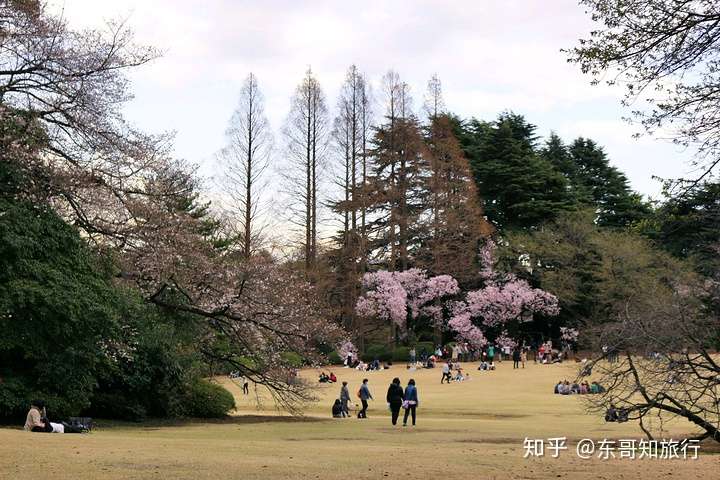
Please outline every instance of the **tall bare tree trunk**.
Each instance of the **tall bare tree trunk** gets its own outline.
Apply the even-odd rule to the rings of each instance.
[[[220,166],[223,172],[220,185],[231,200],[231,204],[226,206],[232,216],[236,219],[240,251],[245,258],[249,258],[262,241],[262,233],[266,224],[261,217],[269,201],[261,197],[266,186],[264,174],[268,167],[273,144],[273,139],[269,124],[265,116],[263,98],[258,86],[256,77],[251,72],[241,87],[240,99],[231,119],[226,133],[227,144],[219,154]]]
[[[338,248],[335,269],[337,277],[337,294],[342,298],[340,310],[343,324],[350,330],[356,330],[355,303],[359,295],[361,273],[365,270],[367,261],[365,228],[366,194],[364,190],[367,174],[367,158],[365,153],[369,123],[369,94],[366,80],[353,64],[348,70],[338,100],[338,114],[334,121],[333,137],[338,163],[336,182],[342,190],[337,201],[332,204],[332,208],[342,219],[342,228],[337,237]],[[358,217],[361,217],[362,227],[358,228]],[[362,161],[365,169],[361,169],[360,161]]]
[[[287,212],[289,221],[303,232],[302,250],[304,255],[304,265],[307,277],[312,279],[318,252],[318,208],[322,166],[325,160],[328,131],[328,119],[325,98],[318,82],[309,69],[301,84],[297,87],[283,132],[286,141],[287,167],[282,173],[285,191],[290,198]]]

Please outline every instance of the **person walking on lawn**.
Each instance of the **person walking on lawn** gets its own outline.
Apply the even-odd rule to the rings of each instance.
[[[396,377],[393,380],[388,389],[386,399],[389,405],[391,412],[392,425],[396,425],[399,415],[400,410],[403,404],[404,397],[404,393],[403,389],[400,385],[400,379]]]
[[[342,409],[342,417],[344,418],[349,416],[349,407],[348,405],[350,401],[350,395],[349,390],[347,385],[347,381],[343,381],[342,386],[340,392],[340,398]]]
[[[362,408],[358,414],[357,418],[367,418],[368,400],[373,398],[369,389],[368,384],[368,378],[364,379],[360,388],[358,392],[358,396],[360,399],[362,404]]]
[[[451,368],[449,360],[443,365],[442,370],[442,372],[441,385],[446,379],[449,384],[451,380]]]
[[[404,392],[404,404],[405,410],[403,422],[403,426],[407,426],[408,417],[411,413],[412,419],[412,425],[415,426],[416,422],[416,410],[419,404],[417,388],[414,379],[410,379],[406,388]]]

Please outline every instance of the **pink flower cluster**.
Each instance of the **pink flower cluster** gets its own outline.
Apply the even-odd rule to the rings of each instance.
[[[485,288],[468,292],[464,301],[454,301],[448,304],[448,299],[458,295],[460,291],[457,281],[447,274],[428,278],[425,271],[418,269],[396,272],[381,271],[364,274],[363,283],[366,293],[357,300],[356,311],[362,317],[374,317],[391,322],[406,330],[408,318],[414,319],[420,316],[430,318],[437,326],[446,326],[456,332],[458,339],[480,348],[488,342],[482,329],[502,326],[512,321],[526,321],[537,313],[554,316],[559,313],[558,299],[550,293],[530,286],[527,282],[511,274],[500,274],[495,271],[494,258],[495,245],[489,241],[481,251],[482,267],[480,276],[485,282]],[[510,345],[514,348],[516,344],[505,332],[497,339],[498,345]],[[453,313],[446,325],[443,313],[448,309]]]
[[[560,327],[561,339],[562,340],[569,343],[575,343],[579,336],[579,331],[574,328],[564,327]]]
[[[528,283],[512,274],[498,274],[494,268],[494,253],[495,245],[489,240],[481,252],[482,265],[481,276],[487,283],[484,288],[467,293],[465,302],[458,302],[454,309],[454,315],[448,325],[459,334],[460,339],[479,346],[485,342],[484,337],[479,337],[476,330],[480,330],[473,320],[477,318],[483,327],[496,327],[504,325],[511,321],[524,321],[531,318],[533,314],[539,313],[555,317],[559,312],[559,306],[557,297],[540,289],[531,287]],[[501,336],[497,339],[509,344],[512,340]]]
[[[487,340],[481,329],[476,326],[472,321],[471,315],[467,312],[463,312],[457,314],[450,318],[448,325],[452,330],[456,332],[458,339],[462,340],[476,347],[482,347],[487,344]]]
[[[495,339],[495,344],[501,348],[506,348],[512,350],[518,346],[518,342],[514,339],[509,336],[507,330],[503,330],[501,334]]]
[[[365,274],[363,278],[363,283],[366,293],[358,299],[356,306],[357,314],[364,317],[374,317],[392,322],[403,329],[407,328],[408,314],[413,319],[423,316],[431,317],[434,321],[441,323],[443,308],[434,302],[458,294],[460,290],[457,281],[449,275],[444,275],[428,278],[425,271],[414,268],[406,271],[398,272],[379,271]]]
[[[525,319],[534,313],[540,313],[552,316],[559,314],[558,299],[553,295],[540,289],[532,288],[526,281],[511,277],[507,283],[492,283],[479,290],[468,292],[466,299],[466,308],[473,318],[479,318],[485,326],[492,327],[501,325],[513,320]]]
[[[356,347],[351,341],[347,340],[338,345],[336,349],[338,353],[342,360],[345,360],[349,355],[353,360],[357,359],[357,353],[358,351]]]

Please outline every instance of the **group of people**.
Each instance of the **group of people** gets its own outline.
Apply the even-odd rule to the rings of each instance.
[[[513,369],[519,369],[521,363],[523,370],[527,361],[527,349],[516,346],[512,351]]]
[[[377,371],[387,369],[389,369],[391,365],[390,363],[381,363],[379,359],[374,359],[372,362],[366,363],[360,360],[355,364],[353,366],[356,370],[361,371]]]
[[[558,363],[562,361],[562,353],[554,349],[553,349],[551,340],[540,344],[537,349],[536,361],[539,363],[544,364]]]
[[[627,422],[629,418],[629,414],[628,409],[618,408],[612,403],[610,407],[606,412],[605,419],[606,422],[616,422],[620,423]]]
[[[391,413],[391,420],[393,425],[396,425],[399,418],[401,409],[405,410],[403,421],[403,426],[407,426],[408,419],[410,418],[414,427],[416,423],[417,409],[419,403],[419,399],[417,387],[414,379],[410,379],[404,389],[399,378],[394,378],[389,387],[386,395],[386,399]],[[349,405],[351,401],[349,388],[347,382],[343,380],[340,395],[335,401],[332,407],[332,416],[335,418],[346,418],[350,416],[349,411]],[[357,414],[357,419],[366,419],[370,400],[374,400],[368,385],[369,380],[365,378],[356,394],[360,401],[362,407]]]
[[[336,375],[332,372],[328,375],[323,371],[319,376],[319,383],[336,383],[337,379]]]
[[[554,392],[556,394],[564,395],[579,394],[597,394],[602,393],[606,390],[600,384],[595,381],[589,384],[586,380],[579,384],[576,382],[571,383],[565,379],[564,381],[560,381],[555,385]]]

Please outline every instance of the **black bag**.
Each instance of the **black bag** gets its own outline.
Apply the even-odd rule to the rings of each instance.
[[[94,425],[93,426],[93,421],[91,417],[70,417],[67,425],[73,429],[79,429],[80,431],[84,431],[88,432],[92,430]]]

